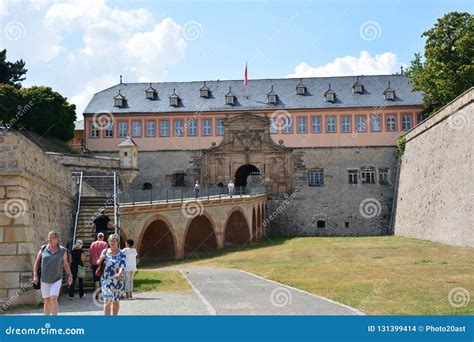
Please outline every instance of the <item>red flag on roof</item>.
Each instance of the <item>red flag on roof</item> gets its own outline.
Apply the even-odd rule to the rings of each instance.
[[[248,79],[247,66],[247,62],[246,62],[244,74],[244,81],[243,83],[246,87],[248,84]]]

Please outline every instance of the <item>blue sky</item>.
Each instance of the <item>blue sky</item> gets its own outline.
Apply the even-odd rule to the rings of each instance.
[[[7,48],[9,59],[25,59],[28,70],[25,86],[48,84],[78,105],[78,118],[93,93],[117,83],[121,73],[126,82],[149,81],[177,81],[219,79],[242,79],[246,59],[248,63],[249,78],[301,77],[392,73],[410,62],[414,53],[423,50],[424,40],[420,36],[422,32],[432,27],[436,19],[451,11],[473,12],[474,1],[199,1],[116,1],[94,0],[72,1],[10,1],[0,0],[1,48]]]

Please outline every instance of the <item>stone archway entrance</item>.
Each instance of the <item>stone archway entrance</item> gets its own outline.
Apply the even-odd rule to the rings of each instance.
[[[224,135],[220,144],[203,150],[201,181],[202,185],[216,186],[220,183],[226,184],[233,179],[237,188],[241,186],[245,186],[249,175],[253,172],[259,172],[260,176],[255,182],[265,186],[269,193],[279,194],[291,191],[292,187],[292,179],[291,175],[292,165],[292,149],[284,146],[283,142],[276,144],[270,134],[270,119],[265,115],[259,115],[243,112],[242,114],[227,118],[224,122]]]
[[[241,166],[240,166],[237,170],[235,174],[235,186],[238,187],[242,186],[243,187],[247,186],[247,184],[249,180],[249,176],[259,176],[260,174],[260,170],[255,166],[251,164],[246,164]]]

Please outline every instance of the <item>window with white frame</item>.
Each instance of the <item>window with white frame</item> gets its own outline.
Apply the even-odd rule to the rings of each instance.
[[[94,138],[98,138],[99,136],[99,124],[96,122],[92,122],[91,127],[91,137]]]
[[[350,117],[346,116],[344,116],[341,118],[342,122],[342,132],[346,133],[351,131],[351,122]]]
[[[357,132],[365,132],[366,130],[366,125],[365,116],[357,116],[356,119],[356,128]]]
[[[160,123],[160,136],[169,136],[169,120],[161,120]]]
[[[321,133],[321,118],[319,117],[312,117],[311,121],[312,127],[312,133]]]
[[[389,169],[387,168],[379,168],[379,184],[384,185],[390,184],[389,183]]]
[[[203,128],[202,126],[203,132],[203,136],[211,136],[212,134],[212,119],[204,119],[203,122]]]
[[[306,117],[298,117],[298,133],[307,133],[307,121]]]
[[[153,121],[147,121],[146,126],[146,136],[151,137],[155,136],[155,122]]]
[[[332,133],[336,132],[336,118],[334,117],[330,117],[326,118],[326,123],[327,125],[326,130],[328,133]]]
[[[412,119],[410,114],[404,114],[402,117],[402,128],[403,130],[407,130],[411,129],[411,121]]]
[[[324,170],[320,169],[316,169],[318,170],[310,170],[308,176],[308,182],[309,186],[318,187],[320,187],[324,185]]]
[[[270,132],[271,134],[275,134],[278,133],[277,119],[275,118],[271,118],[270,123]]]
[[[375,169],[370,168],[366,168],[361,170],[361,175],[362,183],[365,184],[375,184]]]
[[[182,137],[184,134],[184,121],[182,120],[176,120],[174,121],[175,127],[174,133],[175,137]]]
[[[197,130],[197,120],[195,119],[190,119],[188,122],[188,136],[197,136],[198,131]]]
[[[126,137],[126,136],[128,132],[128,123],[126,122],[119,122],[119,137]]]
[[[113,123],[111,122],[107,122],[107,124],[106,124],[104,133],[107,138],[113,137]]]
[[[358,184],[358,170],[356,169],[351,169],[353,170],[348,170],[348,180],[349,184]]]
[[[218,119],[216,120],[217,130],[217,135],[221,136],[224,135],[224,120],[222,119]]]
[[[389,131],[395,131],[396,129],[396,119],[395,115],[387,115],[386,122],[386,130]]]
[[[372,131],[376,132],[381,131],[381,126],[380,115],[371,114],[371,127]]]
[[[284,117],[284,120],[283,133],[290,134],[288,133],[292,133],[292,119],[289,117]]]
[[[142,127],[141,122],[136,121],[138,122],[132,122],[132,136],[135,137],[140,137],[141,135],[141,131]]]

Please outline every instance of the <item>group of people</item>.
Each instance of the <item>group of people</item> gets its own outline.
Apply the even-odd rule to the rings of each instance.
[[[133,280],[136,270],[136,262],[137,252],[134,247],[134,241],[130,239],[126,241],[126,247],[121,251],[120,246],[120,237],[116,234],[111,234],[105,242],[105,232],[98,232],[96,241],[90,245],[90,264],[94,279],[95,288],[94,295],[98,298],[100,291],[104,301],[104,315],[118,315],[120,307],[120,301],[126,298],[132,298],[133,286]],[[41,246],[35,261],[33,273],[33,284],[40,287],[44,303],[44,315],[58,315],[58,298],[62,282],[63,268],[68,276],[69,296],[70,300],[74,298],[76,283],[79,282],[79,297],[84,299],[85,254],[82,240],[77,240],[72,251],[68,254],[68,250],[59,244],[59,233],[52,231],[48,233],[48,244]]]
[[[235,185],[233,181],[234,180],[230,180],[227,187],[228,187],[228,189],[230,197],[231,197],[234,195],[235,189]],[[197,179],[194,186],[195,199],[197,199],[199,198],[200,186],[199,182]]]

